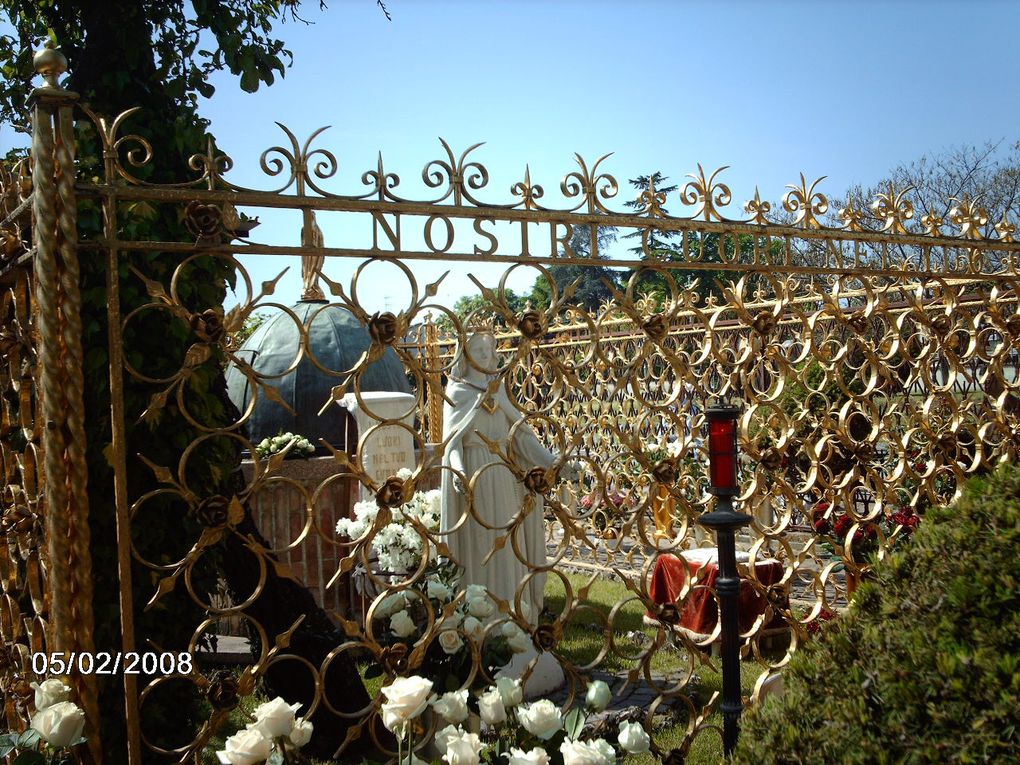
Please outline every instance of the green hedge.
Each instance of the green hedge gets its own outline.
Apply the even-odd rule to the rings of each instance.
[[[971,479],[956,507],[930,510],[911,544],[876,567],[875,580],[861,586],[851,609],[795,655],[785,672],[786,693],[745,716],[735,763],[1020,763],[1020,546],[1020,468],[1005,465],[989,476]]]

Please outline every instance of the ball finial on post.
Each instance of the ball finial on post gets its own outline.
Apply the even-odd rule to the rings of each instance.
[[[48,87],[58,90],[62,90],[57,79],[68,70],[68,62],[64,54],[58,50],[52,40],[48,40],[43,48],[34,54],[33,62],[36,73],[43,77]]]

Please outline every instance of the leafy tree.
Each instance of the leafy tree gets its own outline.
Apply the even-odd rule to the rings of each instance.
[[[602,304],[613,297],[605,282],[619,285],[619,275],[611,268],[594,264],[588,265],[553,265],[547,269],[560,293],[577,279],[581,280],[571,302],[590,312],[596,312]],[[587,226],[574,227],[569,246],[578,258],[591,257],[591,228]],[[552,287],[546,276],[539,276],[533,286],[530,299],[534,307],[541,309],[548,308],[552,298]],[[596,245],[599,253],[604,253],[607,247],[615,241],[617,236],[616,226],[597,226],[596,231]],[[561,251],[561,255],[566,256],[567,252]]]
[[[502,317],[489,310],[490,304],[482,295],[464,295],[457,299],[453,307],[454,312],[462,323],[471,316],[473,320],[482,320],[491,319],[497,322],[502,322]],[[516,313],[523,312],[529,299],[525,296],[516,294],[513,290],[507,289],[505,295],[509,307]],[[446,333],[455,333],[456,329],[453,321],[445,314],[440,314],[436,321],[437,326]]]
[[[238,346],[242,344],[271,317],[271,314],[264,312],[254,312],[248,316],[244,322],[241,330],[236,333],[234,339]]]
[[[647,237],[647,246],[642,238],[642,232],[636,231],[627,234],[622,238],[635,240],[635,245],[629,248],[629,251],[643,257],[649,252],[668,260],[677,250],[676,239],[680,237],[680,232],[652,230]],[[678,189],[679,185],[668,183],[668,178],[660,172],[656,171],[650,175],[641,175],[627,181],[640,193],[649,191],[650,183],[654,185],[655,192],[668,196]],[[645,208],[647,204],[639,198],[626,202],[625,206],[637,212]],[[662,213],[668,213],[667,208],[661,207]]]
[[[226,70],[236,75],[243,90],[252,91],[282,75],[292,55],[273,31],[277,21],[298,20],[299,0],[62,0],[55,2],[0,0],[0,8],[12,32],[0,38],[0,120],[24,123],[26,99],[32,88],[32,53],[46,37],[59,43],[70,64],[67,85],[98,113],[111,117],[130,107],[142,106],[125,127],[150,141],[155,160],[136,172],[147,182],[169,182],[188,177],[187,157],[205,147],[208,123],[198,114],[198,96],[213,95],[212,74]],[[115,515],[112,470],[104,456],[111,435],[105,258],[81,258],[90,508],[96,602],[96,644],[107,648],[120,645]],[[263,594],[248,611],[274,635],[301,615],[305,619],[291,641],[292,650],[317,664],[342,637],[305,589],[269,568]],[[127,454],[142,453],[154,464],[176,469],[181,453],[200,435],[173,401],[142,419],[154,389],[125,374]],[[191,327],[161,311],[148,311],[124,329],[124,354],[129,363],[153,377],[171,376],[197,337]],[[135,516],[133,542],[138,555],[168,565],[202,532],[196,510],[180,500],[160,499]],[[184,650],[201,617],[196,605],[182,594],[172,593],[148,610],[142,610],[154,584],[150,569],[135,566],[136,632],[164,650]],[[187,462],[187,485],[201,497],[231,496],[237,491],[239,456],[236,441],[212,437]],[[214,345],[209,360],[193,370],[186,394],[190,415],[209,425],[229,426],[238,416],[226,395],[222,352]],[[222,569],[231,585],[248,594],[260,574],[240,535],[260,536],[248,513],[232,535],[204,556],[206,571],[196,571],[192,581],[199,590]],[[146,702],[146,718],[164,727],[144,732],[155,744],[179,746],[197,711],[193,697],[182,682]],[[235,274],[226,261],[210,256],[194,260],[178,292],[186,310],[197,312],[221,305]],[[174,206],[133,205],[117,211],[123,240],[192,240]],[[109,760],[123,758],[121,678],[106,678],[101,688],[104,727],[102,736]],[[175,253],[126,253],[127,264],[165,288],[181,257]],[[102,146],[87,119],[76,124],[80,178],[102,176]],[[366,697],[358,679],[342,672],[342,663],[327,678],[326,694],[338,708],[358,708]],[[310,753],[329,757],[345,734],[341,722],[330,715],[330,724],[317,725]],[[124,315],[150,301],[144,285],[124,268],[121,279],[121,308]],[[79,206],[79,237],[95,240],[102,236],[102,217],[96,204],[84,199]],[[155,487],[151,470],[132,462],[129,472],[129,497],[132,501]],[[273,688],[285,688],[293,671],[270,669],[266,678]],[[307,696],[307,688],[288,695]]]
[[[681,231],[652,230],[645,238],[640,230],[626,234],[623,238],[636,240],[629,251],[640,256],[643,263],[624,278],[631,278],[637,273],[636,295],[654,294],[660,303],[670,295],[669,283],[661,271],[639,270],[661,264],[665,271],[669,263],[684,260]],[[721,299],[721,293],[715,280],[726,282],[735,279],[736,275],[719,269],[683,269],[672,268],[670,273],[678,288],[685,290],[695,289],[703,301],[712,294]],[[687,252],[701,252],[700,261],[711,264],[722,262],[720,254],[720,235],[713,233],[690,232],[687,237]],[[657,194],[670,195],[679,188],[678,184],[669,183],[668,177],[657,171],[649,175],[640,175],[628,181],[638,193],[649,191],[651,182]],[[749,259],[753,251],[753,242],[749,236],[741,236],[739,240],[741,255]],[[646,207],[646,202],[639,198],[624,203],[636,212]],[[735,249],[732,238],[727,236],[723,251],[731,259]],[[661,206],[661,211],[668,214],[668,208]]]

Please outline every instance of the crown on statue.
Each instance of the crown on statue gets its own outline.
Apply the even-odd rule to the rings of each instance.
[[[490,313],[483,313],[479,311],[470,316],[464,327],[466,334],[490,334],[495,335],[497,330],[495,322],[495,316]]]

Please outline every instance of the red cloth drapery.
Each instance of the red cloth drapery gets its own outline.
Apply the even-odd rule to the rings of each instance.
[[[714,548],[701,548],[678,555],[662,554],[655,563],[650,586],[650,596],[656,604],[676,603],[680,610],[680,626],[692,632],[707,635],[714,631],[718,618],[718,610],[714,592],[719,570]],[[738,620],[741,632],[749,630],[757,617],[766,611],[767,602],[742,575],[738,604]],[[782,579],[783,567],[777,560],[759,560],[755,564],[756,579],[766,587]],[[694,576],[704,567],[698,586],[680,603],[679,597],[688,576]],[[767,627],[780,626],[782,619],[777,615]]]

